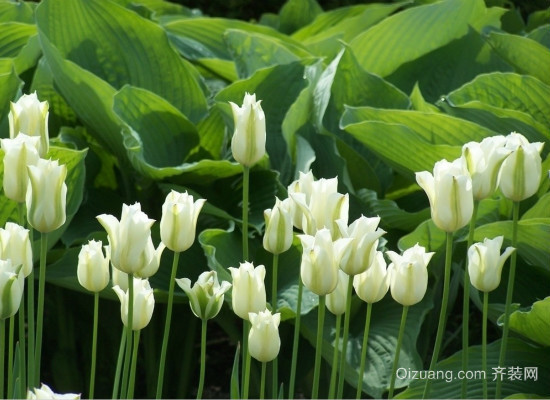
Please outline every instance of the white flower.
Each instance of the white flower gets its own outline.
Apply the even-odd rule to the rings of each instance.
[[[260,105],[261,101],[256,101],[256,95],[252,94],[246,93],[244,98],[242,107],[237,106],[235,103],[230,102],[234,118],[235,130],[232,138],[231,147],[233,156],[238,163],[249,167],[257,163],[265,155],[266,137],[265,115]]]
[[[477,289],[484,292],[488,292],[497,288],[500,283],[502,269],[504,264],[507,259],[515,249],[512,247],[507,247],[501,256],[500,251],[503,241],[503,236],[499,236],[493,239],[484,238],[483,243],[474,243],[468,250],[468,271],[472,285]]]

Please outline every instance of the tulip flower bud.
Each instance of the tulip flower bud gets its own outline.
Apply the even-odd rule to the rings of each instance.
[[[114,267],[128,274],[137,274],[140,270],[151,266],[152,258],[158,256],[152,247],[151,230],[154,220],[148,218],[146,214],[142,212],[140,203],[136,203],[130,207],[124,203],[120,221],[111,215],[104,214],[97,216],[98,221],[107,231],[110,250],[111,261]]]
[[[417,182],[425,191],[429,199],[432,219],[436,226],[446,232],[453,232],[467,225],[472,217],[473,206],[472,182],[466,167],[464,159],[460,158],[451,163],[445,160],[437,161],[434,167],[433,175],[427,171],[417,172],[416,177]]]
[[[336,220],[342,237],[353,239],[352,245],[348,247],[341,260],[340,267],[345,273],[352,276],[362,273],[372,264],[378,244],[378,239],[386,232],[378,227],[381,218],[377,217],[369,218],[361,216],[348,227],[343,220]]]
[[[232,286],[229,282],[223,281],[220,285],[215,271],[206,271],[199,276],[197,281],[191,288],[191,282],[188,278],[176,279],[176,282],[180,287],[185,292],[189,299],[191,309],[195,316],[204,320],[212,319],[218,314],[223,304],[224,299],[224,295]]]
[[[12,139],[1,139],[1,147],[5,154],[3,162],[4,168],[3,185],[5,196],[18,203],[23,203],[25,200],[29,178],[27,166],[32,165],[36,165],[40,157],[38,152],[39,138],[28,136],[23,133]]]
[[[65,179],[67,174],[67,169],[66,165],[59,165],[57,160],[52,161],[50,160],[39,159],[35,166],[28,166],[29,179],[30,183],[26,194],[27,216],[30,225],[38,231],[44,233],[54,231],[63,225],[66,219],[66,207],[67,187],[65,183]]]
[[[343,253],[350,244],[352,239],[339,239],[333,242],[331,234],[329,230],[325,228],[318,231],[315,236],[305,235],[298,235],[302,243],[303,250],[301,262],[301,278],[305,286],[314,293],[320,296],[328,294],[335,290],[338,283],[338,276],[339,264]]]
[[[235,103],[230,102],[231,107],[233,112],[235,129],[231,144],[232,153],[235,160],[241,164],[248,167],[252,166],[258,162],[265,154],[266,138],[266,133],[265,116],[260,104],[262,101],[256,101],[256,95],[252,94],[246,93],[244,98],[242,107],[237,106]]]
[[[391,251],[386,252],[392,262],[388,268],[388,273],[390,276],[390,284],[391,294],[395,301],[405,306],[410,306],[420,302],[423,298],[427,289],[428,278],[427,265],[434,253],[426,253],[425,248],[417,244],[414,246],[404,251],[403,256]]]
[[[38,151],[40,156],[43,157],[47,154],[49,147],[48,118],[49,114],[48,109],[49,107],[47,101],[39,102],[36,92],[29,95],[22,95],[16,103],[11,102],[8,117],[10,129],[10,138],[12,139],[21,134],[39,137],[39,142]]]
[[[84,288],[92,292],[99,292],[106,288],[109,283],[109,258],[103,254],[102,245],[101,241],[90,240],[87,244],[82,246],[81,250],[78,257],[77,273],[78,281]]]
[[[264,217],[266,226],[263,241],[263,246],[265,249],[273,254],[280,254],[288,250],[292,244],[293,238],[293,230],[291,208],[291,200],[287,198],[281,202],[277,197],[275,206],[271,209],[266,209],[264,212]]]
[[[251,323],[251,328],[249,333],[248,342],[250,355],[257,360],[261,362],[268,362],[274,360],[277,356],[279,352],[281,343],[278,329],[280,322],[280,314],[278,313],[272,315],[270,310],[266,310],[258,313],[249,313],[249,319]]]
[[[132,330],[140,330],[146,327],[150,321],[154,310],[155,303],[153,291],[147,279],[134,278],[133,281],[134,288],[133,299],[133,319]],[[119,298],[121,305],[121,318],[124,325],[128,327],[128,314],[129,290],[124,291],[118,286],[114,286],[113,289]]]
[[[24,277],[21,271],[21,266],[12,264],[12,260],[7,260],[0,260],[0,319],[6,319],[11,317],[16,314],[19,309],[20,304],[24,288]]]
[[[511,150],[511,154],[505,159],[501,166],[499,180],[499,186],[504,196],[514,201],[520,201],[528,198],[537,192],[542,174],[542,162],[540,154],[544,145],[542,142],[530,143],[523,135],[513,132],[506,137],[506,143],[505,148]]]
[[[4,229],[0,229],[0,258],[11,260],[13,265],[21,265],[24,277],[29,276],[33,269],[33,262],[32,249],[28,230],[15,223],[7,222]]]
[[[488,137],[482,140],[481,143],[475,142],[470,142],[464,145],[462,149],[462,157],[466,160],[466,165],[472,180],[472,191],[474,200],[481,200],[491,196],[496,189],[498,182],[498,177],[501,164],[511,151],[505,148],[506,138],[500,134],[499,136]]]
[[[175,252],[182,252],[188,249],[193,244],[195,237],[196,225],[199,214],[206,200],[204,199],[199,199],[193,202],[193,197],[186,192],[182,194],[172,190],[167,196],[162,208],[162,217],[160,223],[161,240],[169,249]]]
[[[304,195],[302,202],[307,205],[310,201],[312,189],[312,185],[314,181],[314,179],[311,169],[307,173],[299,172],[299,179],[294,181],[288,186],[288,190],[289,198],[291,198],[291,209],[293,221],[293,225],[298,229],[302,230],[303,213],[300,208],[296,204],[294,200],[292,200],[292,195],[300,193]]]
[[[145,249],[145,258],[150,261],[142,268],[135,273],[136,277],[144,279],[148,278],[156,274],[160,266],[161,257],[163,252],[166,247],[164,243],[161,242],[155,250],[151,237],[149,237]]]
[[[266,294],[264,280],[266,272],[264,265],[258,265],[255,269],[252,263],[246,262],[240,264],[239,268],[229,267],[233,280],[232,295],[232,305],[234,313],[243,319],[248,320],[250,312],[256,313],[266,309]]]
[[[484,292],[489,292],[497,288],[500,283],[501,277],[501,271],[506,260],[515,249],[512,247],[507,247],[501,256],[500,251],[503,241],[503,237],[499,236],[493,239],[485,238],[484,243],[474,243],[468,250],[468,270],[470,277],[471,284],[477,289]]]
[[[368,303],[374,303],[380,301],[385,296],[388,291],[390,283],[390,278],[387,269],[387,265],[382,253],[378,250],[371,265],[362,273],[354,276],[353,286],[359,298]]]
[[[344,314],[346,310],[346,306],[347,292],[349,281],[349,276],[341,270],[338,270],[338,282],[335,290],[326,296],[326,306],[331,313],[335,315],[340,315]]]
[[[64,394],[60,394],[54,393],[46,384],[42,384],[40,388],[36,388],[33,390],[28,390],[27,395],[27,399],[34,400],[77,400],[81,398],[81,394],[68,393]]]

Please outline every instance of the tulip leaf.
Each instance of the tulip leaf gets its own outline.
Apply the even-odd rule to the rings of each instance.
[[[496,52],[508,62],[514,66],[519,73],[531,75],[539,79],[546,84],[550,84],[550,79],[547,68],[550,63],[550,50],[541,44],[531,39],[517,35],[510,34],[502,32],[492,31],[487,34],[486,39]]]
[[[392,364],[389,360],[393,360],[403,307],[394,301],[388,293],[383,300],[373,305],[369,332],[366,369],[364,376],[363,390],[374,398],[380,398],[389,386]],[[403,368],[417,370],[422,369],[422,361],[416,349],[416,345],[422,324],[428,312],[433,306],[431,295],[427,295],[420,303],[409,308],[405,333],[402,344],[399,366]],[[348,348],[348,353],[345,376],[347,382],[355,388],[357,384],[361,350],[366,314],[366,306],[355,297],[356,302],[352,309]],[[332,360],[335,319],[332,314],[327,313],[323,333],[323,357],[330,364]],[[315,312],[302,318],[302,334],[314,346],[317,336],[317,317]],[[404,379],[396,379],[396,388],[405,386],[411,381]]]
[[[530,116],[544,126],[550,126],[550,86],[535,77],[528,75],[521,75],[514,73],[493,72],[493,73],[480,75],[470,82],[458,89],[450,93],[445,97],[445,101],[452,107],[465,107],[492,111],[496,109],[515,111]],[[505,135],[510,132],[501,132]]]
[[[502,375],[495,374],[495,368],[499,367],[499,356],[501,343],[500,339],[487,345],[487,362],[488,398],[494,398],[495,394],[496,380],[502,378],[502,398],[517,393],[534,393],[547,396],[550,394],[546,381],[550,378],[550,368],[547,361],[550,356],[550,349],[543,349],[532,346],[519,339],[510,337],[508,343],[505,366],[516,367],[520,377],[516,379],[510,378],[511,370],[505,367]],[[462,379],[458,379],[458,374],[462,369],[462,352],[460,351],[437,363],[434,370],[439,372],[439,378],[432,381],[429,398],[449,398],[456,397],[461,391]],[[467,373],[471,373],[472,377],[468,379],[468,387],[467,398],[479,398],[483,396],[482,381],[480,377],[481,369],[481,346],[473,346],[468,348],[469,356],[469,365]],[[418,398],[422,397],[425,384],[425,380],[417,379],[412,381],[408,389],[396,395],[395,398]],[[525,368],[536,368],[538,375],[536,379],[527,375]],[[474,374],[479,374],[475,378]]]
[[[548,244],[550,241],[550,218],[531,218],[520,220],[518,224],[518,255],[531,264],[542,267],[547,270],[550,270],[550,265],[548,262],[550,255]],[[484,225],[476,228],[474,239],[481,242],[485,238],[493,238],[500,235],[504,235],[504,242],[503,247],[510,245],[512,233],[512,221],[501,221]]]
[[[347,107],[342,117],[341,124],[345,126],[358,123],[365,121],[377,121],[386,123],[403,125],[409,128],[417,135],[429,143],[436,144],[446,144],[456,146],[461,146],[470,141],[480,141],[484,138],[495,134],[496,133],[475,123],[441,113],[424,112],[409,110],[401,110],[385,109],[369,107]]]
[[[412,129],[404,125],[393,124],[375,121],[366,121],[360,123],[344,125],[343,129],[399,172],[404,175],[412,178],[414,172],[425,170],[432,171],[434,163],[442,159],[452,160],[459,157],[461,153],[461,146],[452,146],[444,144],[433,144],[416,134]]]
[[[406,62],[412,61],[450,42],[467,34],[469,25],[473,24],[475,20],[485,14],[485,8],[482,1],[470,1],[466,4],[457,0],[441,2],[413,7],[388,17],[356,37],[350,44],[360,64],[368,71],[384,77],[390,74]]]
[[[535,302],[532,306],[529,311],[515,311],[510,316],[510,329],[526,337],[543,346],[548,347],[550,346],[550,338],[547,333],[550,331],[550,321],[548,317],[550,314],[550,297],[546,297],[545,299]]]

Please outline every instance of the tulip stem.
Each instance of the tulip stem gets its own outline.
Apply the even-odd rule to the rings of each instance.
[[[340,342],[341,314],[336,315],[336,323],[334,347],[332,365],[328,398],[333,399],[335,395],[336,383],[336,379],[338,370],[339,350]]]
[[[5,324],[5,319],[0,319],[0,398],[8,398],[4,394],[4,380],[5,374],[4,370],[5,362],[5,345],[6,347],[5,338],[5,333],[6,329]]]
[[[511,306],[513,294],[517,256],[517,250],[511,254],[509,275],[508,280],[505,308],[503,332],[498,365],[500,367],[504,367],[506,358],[507,346],[509,331],[509,322],[511,311]],[[513,206],[512,240],[512,247],[517,249],[518,224],[520,204],[519,201],[514,201]],[[501,398],[501,391],[502,379],[497,380],[495,399],[496,398]]]
[[[94,314],[93,325],[92,348],[92,355],[90,375],[89,399],[93,399],[94,395],[95,379],[96,366],[97,348],[97,336],[98,326],[99,304],[99,292],[94,292]]]
[[[467,371],[469,362],[468,358],[469,338],[469,317],[470,283],[469,273],[467,263],[465,263],[464,271],[463,292],[463,306],[462,329],[462,371]],[[472,217],[470,221],[467,249],[473,244],[479,201],[475,200],[474,201]],[[467,388],[468,382],[467,378],[462,380],[461,395],[462,399],[467,397]]]
[[[312,399],[318,399],[320,372],[322,351],[323,339],[323,329],[324,325],[325,311],[326,295],[319,296],[318,317],[316,347],[314,370],[312,393]]]
[[[338,381],[338,385],[337,398],[343,398],[344,384],[345,373],[347,362],[347,345],[349,333],[350,319],[351,307],[351,303],[353,287],[353,276],[350,276],[348,280],[348,284],[346,296],[346,307],[344,319],[344,328],[342,346],[342,350],[340,354],[340,364]]]
[[[487,372],[487,326],[488,304],[488,300],[489,292],[483,292],[483,302],[482,337],[482,371],[484,371],[483,388],[483,398],[486,399],[488,398],[488,392]]]
[[[8,351],[8,359],[7,394],[6,398],[13,398],[13,372],[14,367],[13,363],[14,353],[14,343],[15,321],[15,315],[10,318],[9,328]]]
[[[248,166],[243,166],[243,181],[242,204],[242,231],[243,261],[249,261],[248,240],[248,222],[249,200],[249,176],[250,170]]]
[[[180,252],[174,252],[173,262],[172,266],[171,275],[169,283],[169,287],[167,307],[163,339],[161,350],[159,369],[159,373],[157,383],[156,399],[160,399],[162,396],[164,376],[165,367],[168,343],[170,330],[173,305],[174,289],[176,276],[179,260]]]
[[[47,251],[47,241],[48,233],[43,232],[41,236],[40,263],[39,278],[38,305],[37,315],[36,338],[34,371],[34,381],[33,386],[37,386],[40,382],[41,360],[42,339],[43,333],[43,320],[44,308],[45,286],[46,265]]]
[[[207,325],[208,319],[202,319],[201,334],[201,350],[200,361],[201,359],[199,384],[197,392],[197,399],[201,399],[202,397],[204,385],[205,378],[206,350]]]
[[[392,399],[395,385],[396,375],[399,359],[402,342],[405,328],[406,322],[409,306],[403,306],[401,321],[399,331],[395,353],[391,376],[390,381],[390,386],[389,390],[388,399]]]
[[[126,341],[126,349],[125,353],[122,386],[121,398],[127,398],[128,390],[129,378],[130,366],[132,350],[132,345],[133,317],[134,289],[133,280],[134,282],[133,274],[128,274],[128,313],[126,331],[127,338]]]
[[[248,399],[249,387],[250,373],[251,357],[248,346],[248,339],[250,328],[250,322],[246,320],[243,321],[244,324],[243,329],[246,341],[246,349],[243,345],[244,352],[243,352],[245,364],[244,362],[244,367],[243,392],[242,390],[244,400]]]
[[[275,314],[277,311],[277,292],[278,274],[279,254],[273,254],[273,264],[272,287],[272,297],[271,301],[272,309],[272,314]],[[272,362],[271,366],[272,368],[272,397],[277,399],[278,383],[278,356]]]
[[[35,298],[34,293],[35,289],[34,268],[28,276],[27,301],[28,299],[28,315],[27,319],[28,323],[28,332],[27,377],[28,387],[31,388],[35,386],[34,375],[34,368],[35,364],[34,360],[35,354],[35,307],[34,300]]]
[[[444,282],[441,307],[435,344],[429,369],[429,371],[433,371],[438,361],[440,351],[445,329],[447,313],[447,308],[449,297],[449,292],[451,269],[453,242],[453,232],[446,232],[446,249],[444,278]],[[423,398],[428,398],[431,381],[427,377],[424,389]]]
[[[116,370],[112,394],[112,399],[114,400],[118,398],[118,394],[120,383],[120,379],[122,367],[122,362],[123,360],[126,341],[126,337],[127,337],[125,328],[123,328],[122,331],[117,362]]]
[[[365,323],[363,340],[362,344],[361,359],[358,382],[357,390],[356,395],[356,399],[360,399],[362,394],[362,388],[364,376],[364,372],[366,364],[367,352],[368,338],[369,334],[371,317],[372,309],[372,303],[367,303],[367,309]]]
[[[18,331],[19,333],[19,347],[20,351],[19,364],[19,375],[20,393],[22,397],[26,392],[26,376],[25,378],[26,370],[26,355],[25,348],[26,344],[25,329],[25,298],[26,297],[22,296],[18,319],[19,321]]]
[[[138,355],[139,343],[141,330],[133,331],[133,352],[130,371],[128,391],[127,398],[132,400],[134,397],[135,380]]]
[[[293,346],[291,364],[291,368],[289,384],[289,394],[288,398],[292,399],[294,396],[295,383],[297,362],[297,358],[299,346],[300,329],[301,321],[301,308],[303,289],[303,283],[300,276],[298,276],[298,290],[295,322],[293,342]]]
[[[261,372],[260,391],[260,397],[258,397],[262,400],[265,398],[265,390],[266,370],[266,362],[262,362],[261,365]],[[273,397],[276,398],[278,397]]]

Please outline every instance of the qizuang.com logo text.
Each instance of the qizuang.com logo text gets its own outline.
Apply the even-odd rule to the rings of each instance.
[[[396,372],[396,378],[404,380],[444,380],[447,382],[451,382],[455,380],[461,380],[486,379],[486,372],[481,370],[468,371],[436,370],[431,371],[427,370],[423,370],[419,371],[408,368],[398,368]]]

